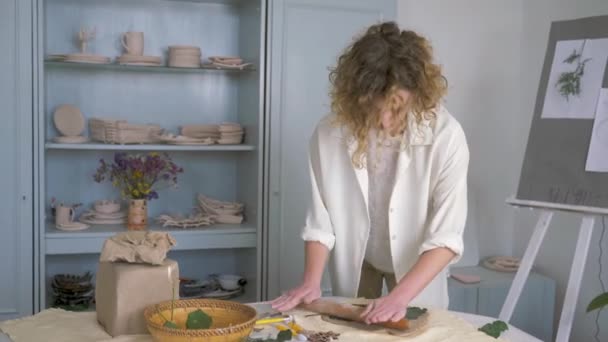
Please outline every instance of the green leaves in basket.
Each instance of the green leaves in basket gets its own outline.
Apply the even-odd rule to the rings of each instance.
[[[603,308],[604,306],[608,306],[608,292],[599,295],[592,300],[589,304],[587,308],[587,312],[589,312]]]
[[[164,324],[165,327],[175,329],[179,329],[179,328],[176,323],[167,320]]]
[[[491,323],[486,324],[480,328],[478,330],[485,333],[490,336],[496,338],[498,338],[504,331],[508,330],[508,326],[505,322],[498,320]]]
[[[408,307],[407,310],[406,314],[406,318],[409,320],[415,320],[419,318],[419,317],[423,315],[428,311],[426,308],[412,307]]]
[[[204,312],[199,309],[189,313],[186,323],[186,329],[209,329],[213,322],[212,318]]]

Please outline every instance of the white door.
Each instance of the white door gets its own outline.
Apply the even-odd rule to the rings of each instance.
[[[339,55],[357,34],[364,32],[368,26],[382,21],[395,20],[397,4],[395,0],[274,0],[269,3],[269,87],[268,100],[269,156],[267,172],[268,198],[268,221],[265,271],[267,284],[265,296],[271,298],[298,284],[301,279],[304,263],[304,245],[300,238],[300,231],[303,225],[310,195],[308,168],[308,141],[317,122],[329,113],[328,82],[329,67],[334,66]]]

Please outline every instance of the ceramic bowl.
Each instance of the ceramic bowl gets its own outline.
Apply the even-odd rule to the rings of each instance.
[[[108,214],[116,213],[120,211],[121,207],[119,202],[115,201],[103,200],[99,201],[96,201],[94,205],[95,211],[99,213]]]
[[[246,285],[247,281],[243,277],[236,275],[219,275],[218,280],[222,289],[229,291],[234,290],[236,290],[245,285]]]

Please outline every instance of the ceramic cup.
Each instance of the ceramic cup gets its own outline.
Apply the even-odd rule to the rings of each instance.
[[[128,55],[142,56],[144,49],[144,32],[134,32],[130,31],[122,34],[121,42],[126,51]]]
[[[58,205],[56,208],[56,213],[55,220],[57,225],[59,225],[68,224],[73,222],[75,217],[75,212],[73,207],[62,205]]]

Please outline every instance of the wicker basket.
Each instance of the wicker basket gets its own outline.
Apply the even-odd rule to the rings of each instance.
[[[184,327],[189,313],[198,309],[202,310],[214,319],[211,329],[201,329],[193,330],[168,328],[164,326],[165,320],[171,318],[171,301],[166,301],[146,308],[144,314],[148,329],[157,342],[242,342],[250,335],[255,324],[257,315],[256,310],[251,307],[238,303],[219,300],[193,299],[191,300],[178,300],[174,301],[173,319],[179,327]]]
[[[118,144],[137,144],[156,143],[160,141],[161,130],[160,126],[154,125],[142,125],[130,124],[123,120],[112,120],[92,118],[89,121],[89,125],[90,135],[93,140],[105,143]]]

